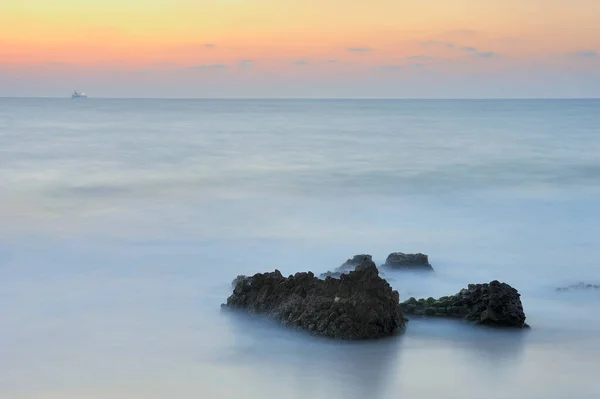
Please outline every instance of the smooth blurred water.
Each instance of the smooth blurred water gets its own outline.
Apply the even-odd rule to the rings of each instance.
[[[17,399],[267,398],[364,399],[599,398],[595,374],[600,364],[600,292],[556,293],[553,288],[582,281],[600,283],[600,157],[600,100],[503,101],[249,101],[0,99],[0,397]],[[334,268],[355,253],[371,253],[380,264],[391,251],[428,253],[437,273],[424,277],[385,273],[402,297],[451,295],[470,283],[501,279],[520,290],[531,331],[494,331],[443,320],[411,320],[404,335],[371,343],[343,343],[309,337],[254,318],[221,314],[219,306],[231,292],[230,281],[237,275],[280,269],[285,273],[308,270],[319,272]]]

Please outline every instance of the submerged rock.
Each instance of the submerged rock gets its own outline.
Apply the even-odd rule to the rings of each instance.
[[[396,270],[404,270],[427,271],[434,271],[428,259],[428,255],[420,253],[414,254],[407,254],[400,252],[395,252],[390,254],[389,254],[384,265],[386,267],[392,268]]]
[[[406,321],[400,309],[398,292],[392,289],[386,281],[381,278],[375,265],[363,261],[354,271],[341,275],[339,279],[329,278],[323,280],[316,278],[312,272],[300,273],[284,278],[278,270],[270,273],[261,273],[238,280],[233,293],[221,307],[235,309],[242,309],[250,313],[263,314],[288,326],[308,331],[313,334],[347,340],[372,339],[388,336],[403,329]]]
[[[351,271],[355,270],[356,267],[362,264],[371,264],[375,265],[372,260],[372,256],[368,254],[362,254],[358,255],[354,255],[353,258],[349,259],[344,263],[333,271],[328,271],[325,273],[323,273],[318,277],[324,279],[328,277],[336,278],[340,278],[341,274],[346,274]]]
[[[518,291],[507,284],[495,280],[487,284],[472,284],[455,295],[442,297],[438,299],[430,298],[417,300],[413,297],[400,304],[403,313],[409,314],[427,316],[460,318],[480,324],[502,327],[528,327],[525,323],[525,316]]]
[[[578,284],[573,284],[565,287],[561,287],[557,288],[556,289],[557,292],[570,291],[593,290],[600,289],[600,285],[588,284],[587,284],[583,282],[579,282]]]

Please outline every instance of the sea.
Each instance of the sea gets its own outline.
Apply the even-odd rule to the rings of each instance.
[[[600,100],[279,100],[41,99],[0,99],[0,398],[21,399],[575,399],[600,398],[600,289],[557,292],[555,288],[580,283],[600,285]],[[326,272],[356,254],[370,254],[379,266],[393,252],[427,253],[436,273],[427,276],[385,271],[385,279],[405,298],[452,295],[470,284],[499,280],[519,289],[530,330],[486,329],[454,320],[410,319],[404,333],[382,340],[354,342],[316,338],[258,317],[221,311],[235,277],[279,269],[285,276],[301,271]]]

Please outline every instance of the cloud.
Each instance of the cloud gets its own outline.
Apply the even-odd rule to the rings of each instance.
[[[427,41],[421,42],[421,45],[426,46],[443,46],[449,48],[456,48],[474,54],[474,56],[482,58],[489,58],[497,56],[498,54],[492,51],[481,51],[477,48],[472,46],[468,46],[458,45],[456,43],[439,41],[437,40],[431,40]]]
[[[498,54],[492,51],[486,51],[484,52],[477,52],[476,51],[475,56],[482,58],[490,58],[498,56]]]
[[[228,65],[222,64],[202,64],[200,65],[190,66],[189,69],[198,70],[209,70],[222,69],[226,69]]]
[[[462,65],[466,65],[469,63],[468,62],[460,60],[442,59],[431,64],[429,65],[438,66],[446,66],[450,65],[453,66]]]
[[[243,68],[252,68],[254,64],[254,61],[251,59],[240,59],[242,60],[238,60],[237,65],[238,67]]]
[[[408,65],[412,68],[421,68],[425,67],[425,64],[421,63],[413,63]]]
[[[388,71],[394,71],[401,70],[403,67],[399,65],[384,65],[378,67],[379,70]]]
[[[423,55],[417,55],[413,56],[409,56],[405,58],[406,60],[417,61],[423,61],[432,60],[433,58],[434,57]]]
[[[444,46],[450,48],[456,48],[466,52],[471,53],[475,56],[481,58],[490,58],[498,56],[499,54],[492,51],[481,51],[477,48],[472,46],[462,46],[464,45],[458,46],[457,44],[450,42],[445,42],[434,40],[429,41],[421,42],[421,45],[428,46],[433,46],[431,45],[440,46]]]
[[[304,65],[308,65],[308,62],[307,61],[303,59],[298,59],[300,60],[296,60],[292,62],[294,65],[298,65],[300,66]]]
[[[346,49],[350,52],[362,53],[369,52],[372,50],[368,47],[350,47]]]
[[[337,60],[335,59],[331,59],[327,60],[327,63],[337,63]]]
[[[449,48],[454,48],[458,46],[454,43],[452,42],[448,42],[437,40],[427,40],[429,41],[424,41],[419,43],[423,46],[441,46]]]
[[[582,50],[569,54],[572,56],[578,58],[595,58],[599,56],[598,52],[594,50],[588,50]]]
[[[217,46],[213,43],[205,43],[204,46],[205,48],[212,49],[216,47]]]

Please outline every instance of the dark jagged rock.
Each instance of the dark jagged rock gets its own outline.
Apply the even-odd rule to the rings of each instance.
[[[234,289],[238,282],[246,278],[246,276],[242,275],[239,275],[232,281],[231,285]]]
[[[594,290],[600,290],[600,285],[588,284],[587,284],[583,282],[579,282],[578,284],[574,284],[564,287],[562,287],[556,288],[557,293],[558,292],[571,291]]]
[[[372,256],[368,254],[362,254],[358,255],[354,255],[353,258],[349,259],[344,263],[333,271],[329,271],[320,275],[320,278],[328,278],[326,277],[339,278],[342,274],[346,274],[356,269],[356,267],[362,264],[369,265],[375,265],[372,260]]]
[[[430,298],[417,300],[413,297],[402,303],[401,308],[404,313],[413,315],[460,318],[480,324],[502,327],[528,327],[525,323],[525,316],[518,291],[507,284],[495,280],[487,284],[472,284],[455,295],[442,297],[438,299]]]
[[[358,255],[354,255],[353,258],[349,259],[344,263],[333,271],[328,271],[325,273],[323,273],[318,277],[324,279],[328,277],[336,278],[340,278],[341,274],[346,274],[351,271],[355,270],[356,267],[362,264],[371,264],[375,265],[372,260],[372,256],[368,254],[362,254]]]
[[[429,262],[427,255],[421,253],[413,254],[407,254],[400,252],[395,252],[390,254],[389,254],[384,265],[386,267],[392,268],[396,270],[403,270],[426,271],[435,271]]]
[[[398,292],[392,289],[386,281],[381,278],[375,265],[363,262],[354,271],[342,275],[339,279],[329,278],[322,280],[315,277],[312,272],[296,274],[285,279],[277,269],[273,272],[258,274],[238,280],[233,293],[221,307],[235,309],[242,309],[250,313],[263,314],[288,326],[308,331],[313,334],[347,340],[372,339],[388,336],[403,329],[406,321],[400,309]]]
[[[341,267],[353,267],[353,268],[361,264],[366,261],[372,261],[372,256],[369,254],[361,254],[357,255],[354,255],[353,258],[349,259],[343,264],[342,263]]]

